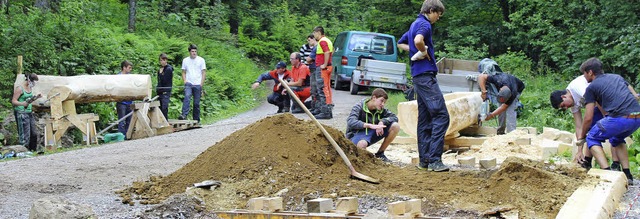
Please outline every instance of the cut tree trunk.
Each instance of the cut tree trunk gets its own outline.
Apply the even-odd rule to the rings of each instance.
[[[39,75],[38,80],[33,88],[34,95],[42,94],[42,98],[36,100],[33,104],[34,107],[49,107],[51,101],[46,101],[57,94],[59,95],[54,98],[59,101],[69,100],[73,100],[77,103],[110,102],[126,101],[131,100],[141,100],[150,97],[152,85],[151,77],[148,75],[126,74],[128,75],[100,75],[62,76],[55,76]],[[24,75],[22,74],[17,76],[15,85],[21,84],[25,79]]]
[[[445,135],[445,139],[457,137],[458,131],[477,123],[479,113],[482,100],[480,96],[480,92],[458,92],[446,94],[444,96],[450,120],[449,126]],[[398,104],[398,112],[399,124],[402,130],[413,138],[417,138],[418,110],[417,101],[402,102]]]

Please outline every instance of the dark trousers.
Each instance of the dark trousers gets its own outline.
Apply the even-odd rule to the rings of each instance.
[[[27,148],[31,151],[37,151],[37,140],[38,136],[37,129],[33,115],[31,112],[15,112],[17,120],[16,122],[18,125],[19,143]]]
[[[429,73],[424,73],[413,78],[414,89],[417,95],[418,113],[418,120],[417,131],[418,145],[420,161],[424,163],[432,163],[441,160],[444,144],[444,137],[449,125],[449,115],[446,107],[444,98],[439,87],[435,74]]]
[[[131,112],[132,112],[130,105],[126,105],[118,102],[116,105],[117,109],[118,120],[122,118]],[[121,133],[125,136],[126,136],[130,123],[131,119],[131,115],[124,120],[119,122],[118,127],[118,131]]]
[[[202,91],[202,86],[200,85],[193,85],[190,83],[186,83],[185,86],[185,95],[183,101],[182,111],[181,115],[186,118],[190,110],[190,104],[191,98],[193,95],[193,120],[200,122],[200,102]]]
[[[279,92],[274,92],[267,97],[267,101],[271,104],[278,106],[278,111],[279,113],[286,109],[286,113],[287,112],[289,111],[290,103],[290,99],[289,95],[284,95]]]
[[[167,121],[169,119],[168,115],[168,111],[171,93],[171,91],[158,91],[157,93],[159,97],[158,98],[160,102],[160,110],[164,116]]]

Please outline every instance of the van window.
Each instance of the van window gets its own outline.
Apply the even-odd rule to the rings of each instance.
[[[337,36],[335,41],[334,44],[334,52],[336,52],[343,49],[342,47],[344,43],[346,36],[346,34],[344,33],[342,33]]]
[[[379,36],[371,34],[353,34],[350,39],[349,44],[347,49],[352,51],[363,52],[368,52],[378,54],[383,54],[388,55],[394,53],[393,43],[393,39],[391,37]]]

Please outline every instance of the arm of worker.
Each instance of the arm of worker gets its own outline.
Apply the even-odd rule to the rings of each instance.
[[[397,122],[398,122],[398,118],[394,113],[389,110],[385,108],[384,107],[381,117],[382,117],[381,121],[383,122],[385,126],[390,126],[392,123]]]
[[[321,50],[326,52],[323,53],[325,54],[321,54],[324,56],[324,63],[320,66],[322,71],[323,70],[326,69],[330,60],[330,54],[328,44],[326,41],[320,41],[318,45],[319,46],[323,49]]]
[[[506,104],[503,103],[494,111],[488,114],[484,121],[489,120],[502,113],[506,111],[509,106],[510,105]]]
[[[628,85],[628,88],[633,95],[635,99],[636,98],[637,101],[640,100],[640,96],[638,96],[638,95],[634,88],[630,85]]]
[[[408,52],[410,49],[408,42],[408,32],[405,32],[399,40],[397,46],[400,49]]]
[[[202,69],[201,72],[201,85],[204,85],[206,77],[206,69]]]
[[[265,80],[273,79],[269,73],[270,72],[266,72],[262,74],[261,74],[252,85],[252,89],[256,89],[264,79]]]
[[[487,97],[487,95],[486,82],[489,76],[488,74],[482,74],[478,75],[478,84],[480,89],[482,93],[481,92],[481,97],[483,101],[486,101]]]
[[[576,139],[579,139],[582,134],[582,127],[583,123],[582,114],[580,111],[576,111],[578,112],[573,113],[574,122]],[[577,163],[581,163],[585,161],[583,151],[583,145],[577,145],[578,149],[574,157],[574,161]]]
[[[22,94],[22,90],[21,87],[17,86],[14,89],[12,100],[12,105],[17,106],[23,106],[27,107],[29,103],[25,102],[19,102],[18,100],[21,94]]]
[[[426,60],[431,60],[431,58],[428,53],[428,48],[424,43],[424,36],[421,34],[417,34],[414,39],[414,44],[415,46],[418,50],[411,58],[412,61],[420,60],[426,58],[428,59]]]
[[[359,104],[353,107],[347,119],[347,123],[348,129],[354,130],[365,129],[365,128],[372,129],[382,129],[386,127],[384,124],[380,124],[381,122],[377,124],[366,123],[360,120],[359,119],[359,115],[362,110],[362,106]]]
[[[183,83],[185,86],[187,82],[186,81],[186,69],[182,69],[182,77]]]
[[[587,103],[585,107],[585,114],[583,119],[582,128],[582,129],[579,136],[578,136],[577,140],[585,139],[587,133],[588,133],[590,126],[590,125],[592,122],[594,111],[596,107],[595,108],[595,103]]]

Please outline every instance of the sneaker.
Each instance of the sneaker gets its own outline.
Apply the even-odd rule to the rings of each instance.
[[[634,180],[633,179],[629,179],[628,177],[628,184],[629,186],[633,186],[634,184]]]
[[[618,171],[621,172],[622,170],[622,168],[620,164],[616,162],[614,162],[610,165],[610,169],[614,171]]]
[[[440,172],[449,171],[449,167],[443,164],[442,161],[435,161],[437,162],[430,163],[428,166],[428,170],[436,172]]]
[[[388,163],[392,162],[391,160],[387,158],[384,154],[384,152],[380,152],[382,153],[375,153],[375,155],[374,156],[379,159],[383,161],[383,162],[387,162]]]
[[[185,120],[186,119],[184,115],[180,115],[178,118],[178,120]]]
[[[419,170],[427,171],[428,169],[428,164],[421,162],[417,165],[416,164],[416,168]]]

